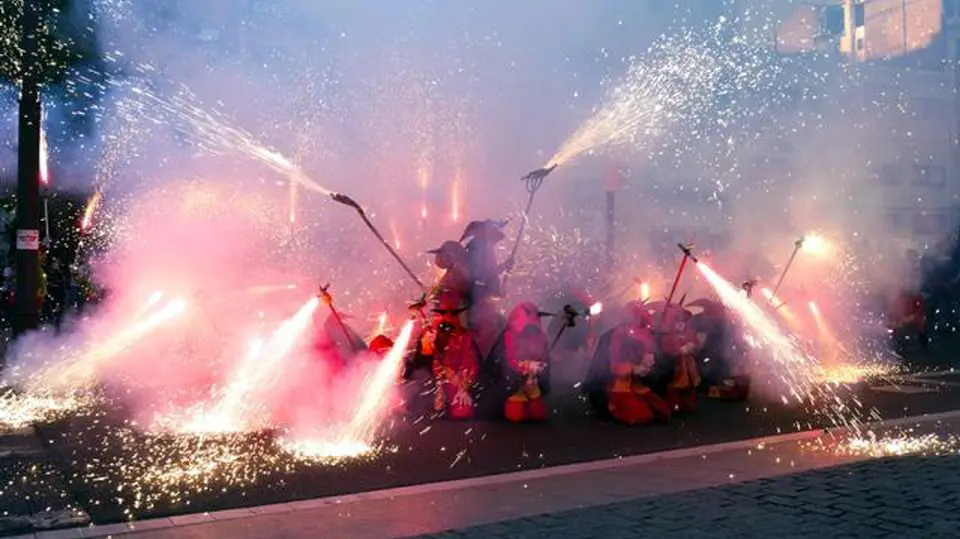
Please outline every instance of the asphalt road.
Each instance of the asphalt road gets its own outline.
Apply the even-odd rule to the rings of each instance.
[[[702,400],[701,410],[687,417],[676,417],[666,424],[635,428],[600,422],[585,416],[580,403],[571,397],[559,400],[554,419],[546,425],[514,425],[492,422],[456,423],[418,418],[398,419],[388,428],[386,449],[374,457],[333,465],[298,461],[280,449],[275,439],[265,433],[223,443],[216,440],[148,439],[124,427],[115,409],[47,426],[38,431],[48,450],[43,457],[45,477],[53,477],[64,486],[59,505],[77,504],[98,524],[203,511],[209,511],[312,498],[654,452],[795,431],[830,424],[828,419],[808,416],[801,411],[763,405]],[[940,386],[935,392],[911,394],[873,391],[866,387],[854,388],[866,409],[875,408],[885,419],[960,408],[960,387]],[[0,492],[0,511],[21,511],[23,493],[30,491],[22,466],[0,469],[4,481],[21,484],[21,488]]]

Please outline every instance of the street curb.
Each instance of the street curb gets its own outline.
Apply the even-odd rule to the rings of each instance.
[[[5,539],[61,539],[65,537],[86,538],[111,536],[247,518],[261,515],[290,513],[333,505],[338,505],[458,490],[612,469],[753,448],[763,445],[770,446],[815,439],[825,436],[835,436],[858,431],[853,426],[810,430],[695,447],[691,447],[633,456],[549,467],[538,469],[377,490],[366,492],[211,512],[188,514],[170,517],[149,519],[128,523],[80,527],[38,532],[10,537]],[[960,418],[960,409],[951,411],[886,420],[864,424],[860,431],[881,429],[912,424],[922,424]]]

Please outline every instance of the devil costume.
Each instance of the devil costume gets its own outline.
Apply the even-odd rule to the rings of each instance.
[[[502,414],[509,422],[545,421],[548,415],[548,409],[545,398],[550,392],[550,355],[547,335],[542,328],[538,309],[532,302],[518,304],[510,313],[506,328],[497,339],[486,363],[489,374],[490,399],[503,403]]]
[[[481,360],[481,355],[471,334],[463,325],[461,317],[466,308],[456,293],[444,293],[437,297],[435,310],[435,330],[430,334],[433,341],[429,345],[433,353],[432,369],[434,385],[434,411],[443,414],[452,419],[472,419],[475,415],[475,404]]]
[[[631,425],[640,425],[669,418],[671,409],[666,402],[649,387],[648,378],[654,366],[655,343],[650,328],[652,319],[642,302],[632,302],[625,307],[625,320],[619,325],[601,336],[584,384],[584,391],[596,414],[601,417],[611,417],[619,422]]]
[[[470,222],[462,235],[460,241],[465,243],[468,265],[472,282],[472,292],[474,301],[479,302],[501,294],[501,274],[504,267],[497,263],[496,250],[496,245],[505,238],[501,228],[506,222],[496,222],[489,220]]]
[[[696,410],[696,392],[701,381],[694,354],[698,347],[697,336],[689,324],[692,314],[680,305],[670,305],[658,314],[660,321],[656,330],[657,347],[663,361],[673,367],[673,375],[666,389],[666,400],[675,411],[687,412]]]

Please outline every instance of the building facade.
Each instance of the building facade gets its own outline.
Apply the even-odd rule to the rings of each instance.
[[[864,175],[859,189],[871,211],[881,214],[887,234],[915,247],[929,247],[958,228],[960,209],[960,155],[958,151],[958,111],[958,55],[960,51],[960,0],[840,0],[804,3],[783,20],[774,42],[781,54],[836,53],[845,58],[851,82],[841,93],[843,101],[834,105],[846,110],[842,121],[861,125],[863,133],[852,134],[846,142],[853,151],[850,158],[863,166]]]

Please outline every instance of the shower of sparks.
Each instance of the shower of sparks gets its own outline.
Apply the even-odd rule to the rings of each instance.
[[[160,112],[170,116],[168,120],[174,125],[183,124],[193,136],[200,147],[213,152],[238,152],[264,164],[283,174],[291,181],[296,182],[309,189],[330,196],[333,192],[312,180],[289,159],[280,153],[267,147],[255,139],[253,135],[237,127],[232,126],[226,121],[180,97],[168,99],[152,93],[140,87],[132,87],[131,91],[148,105],[152,104]]]
[[[170,301],[161,309],[150,314],[147,318],[134,322],[108,337],[104,342],[91,345],[87,350],[68,358],[64,361],[56,362],[30,377],[26,382],[31,394],[68,393],[88,388],[96,379],[97,374],[112,360],[156,329],[183,314],[187,307],[186,302],[179,298]]]
[[[899,374],[901,370],[900,366],[893,364],[836,364],[838,365],[822,366],[817,369],[817,376],[819,380],[825,383],[836,384],[853,384],[862,382],[871,379],[883,379]]]
[[[230,491],[243,495],[253,489],[282,488],[285,479],[308,467],[337,464],[359,454],[360,458],[376,458],[377,452],[372,447],[361,453],[357,448],[339,448],[337,457],[323,457],[291,451],[267,432],[192,435],[158,434],[144,433],[137,424],[127,424],[111,426],[106,435],[84,440],[101,456],[75,479],[91,490],[90,505],[119,505],[127,519],[134,519],[161,506],[189,505],[197,495]]]
[[[211,407],[195,410],[195,416],[189,419],[160,417],[157,426],[185,433],[228,433],[246,431],[258,425],[258,414],[262,411],[257,406],[256,392],[272,386],[282,371],[282,363],[297,343],[298,339],[309,326],[320,300],[314,296],[298,312],[284,322],[266,342],[256,337],[251,342],[246,356],[218,396],[217,400]]]
[[[661,136],[674,125],[691,120],[708,107],[717,92],[721,77],[729,59],[721,56],[727,49],[710,47],[704,41],[706,36],[693,33],[685,33],[680,35],[667,37],[656,43],[646,54],[634,59],[623,81],[615,86],[607,99],[579,129],[563,143],[555,155],[546,162],[546,167],[561,165],[582,154],[598,151],[606,147],[621,146],[644,148]]]
[[[960,437],[953,435],[943,435],[932,433],[920,434],[908,429],[902,432],[890,434],[879,434],[872,432],[840,440],[832,449],[839,455],[848,456],[863,456],[876,458],[906,456],[939,456],[960,454]]]
[[[814,411],[825,416],[834,426],[861,428],[863,421],[863,412],[855,401],[856,408],[850,406],[835,392],[833,384],[823,384],[818,377],[821,367],[817,358],[804,353],[796,343],[783,333],[774,321],[756,304],[744,295],[742,290],[724,279],[701,261],[696,266],[716,292],[723,303],[740,317],[749,335],[748,341],[766,352],[765,356],[773,360],[783,385],[781,399],[785,404],[794,403],[815,406]]]
[[[74,414],[78,411],[92,405],[95,401],[94,397],[83,394],[56,395],[41,393],[20,394],[8,389],[2,389],[0,393],[0,431],[19,429],[64,418]]]
[[[322,461],[326,460],[360,456],[375,451],[374,438],[382,420],[393,400],[387,398],[398,379],[412,334],[414,325],[413,321],[406,321],[393,346],[376,368],[360,386],[364,388],[348,423],[330,430],[328,437],[318,439],[293,437],[282,442],[288,450],[301,457],[311,457]]]

